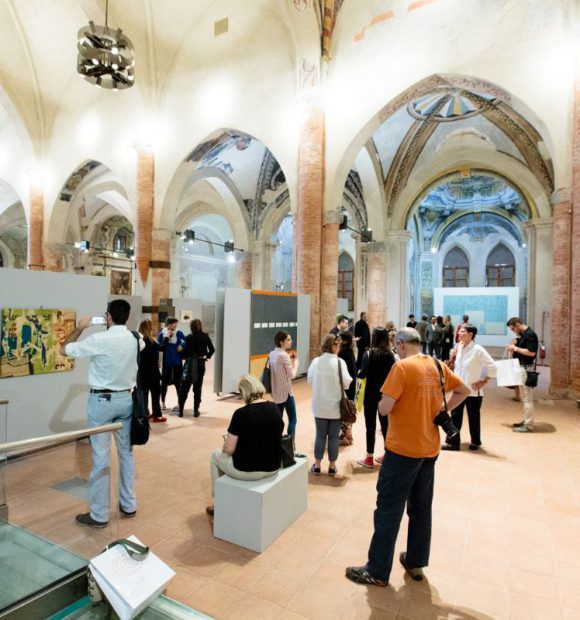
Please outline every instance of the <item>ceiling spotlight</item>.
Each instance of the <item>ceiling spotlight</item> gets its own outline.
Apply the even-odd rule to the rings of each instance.
[[[226,253],[229,252],[234,252],[234,240],[224,241],[224,250]]]
[[[91,83],[103,88],[117,90],[130,88],[134,83],[134,76],[135,54],[131,40],[119,29],[108,29],[108,0],[106,0],[105,26],[97,26],[91,21],[78,31],[78,44],[77,69],[78,73]]]

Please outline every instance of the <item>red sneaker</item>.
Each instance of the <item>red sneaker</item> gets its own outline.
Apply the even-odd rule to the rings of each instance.
[[[167,418],[163,416],[159,417],[152,417],[152,422],[155,423],[162,423],[167,421]]]
[[[374,468],[374,460],[372,456],[367,456],[367,457],[359,459],[356,461],[359,465],[372,469]]]
[[[382,465],[384,459],[384,455],[378,456],[380,457],[375,458],[375,462],[380,465]]]

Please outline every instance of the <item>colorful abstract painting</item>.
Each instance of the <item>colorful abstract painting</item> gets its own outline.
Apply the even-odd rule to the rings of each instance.
[[[14,377],[68,371],[74,369],[74,359],[61,355],[60,346],[75,328],[76,322],[76,314],[75,310],[51,309],[2,309],[2,328],[0,344],[0,378]]]

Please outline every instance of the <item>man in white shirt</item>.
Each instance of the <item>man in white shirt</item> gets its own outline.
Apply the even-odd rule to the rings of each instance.
[[[137,338],[125,327],[130,311],[130,303],[119,299],[110,302],[107,307],[106,319],[107,331],[94,334],[80,342],[76,342],[84,330],[91,326],[91,317],[83,317],[61,347],[63,355],[74,357],[90,357],[88,378],[90,393],[88,403],[88,426],[93,427],[114,422],[122,422],[123,428],[114,432],[120,471],[120,511],[127,517],[133,517],[136,513],[134,462],[130,438],[132,411],[132,390],[136,384],[138,351],[144,347],[143,339]],[[90,478],[90,512],[75,516],[78,524],[102,529],[108,525],[110,500],[110,451],[111,433],[90,436],[93,466]]]

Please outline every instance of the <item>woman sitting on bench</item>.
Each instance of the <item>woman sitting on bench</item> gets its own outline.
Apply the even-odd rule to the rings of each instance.
[[[282,432],[284,425],[281,413],[277,405],[270,401],[263,400],[265,389],[261,382],[249,374],[240,378],[238,389],[246,405],[235,411],[224,439],[223,447],[214,451],[210,458],[210,465],[213,497],[215,482],[218,477],[224,474],[236,479],[245,480],[259,480],[276,474],[280,467],[282,458],[281,445]],[[207,506],[206,513],[214,515],[214,506]]]

